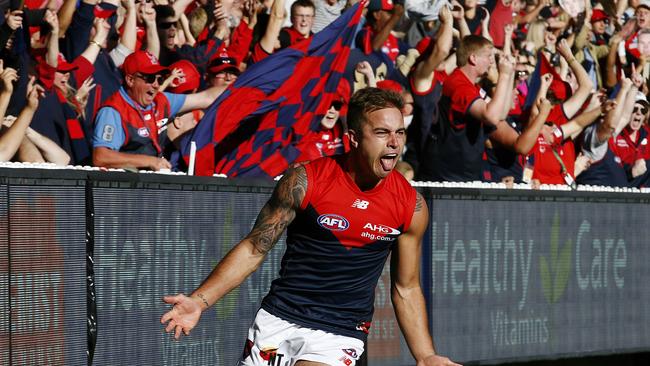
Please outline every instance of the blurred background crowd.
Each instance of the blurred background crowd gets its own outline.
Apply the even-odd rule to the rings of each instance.
[[[401,94],[405,102],[402,110],[407,131],[406,147],[397,167],[409,180],[430,181],[528,183],[534,188],[542,184],[644,187],[648,178],[648,136],[650,56],[650,0],[369,0],[357,30],[347,63],[346,74],[317,130],[294,142],[300,152],[290,165],[345,152],[349,148],[345,118],[346,104],[354,91],[367,87],[387,88]],[[353,0],[4,0],[0,4],[4,15],[0,29],[0,161],[45,162],[63,165],[129,169],[186,171],[188,160],[179,153],[181,140],[201,122],[205,110],[251,67],[283,49],[307,42],[355,4]]]

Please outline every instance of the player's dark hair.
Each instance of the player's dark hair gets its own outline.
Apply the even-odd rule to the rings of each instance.
[[[175,16],[175,12],[174,8],[170,5],[154,5],[154,9],[156,13],[156,23],[160,23],[169,18],[171,18]]]
[[[363,122],[367,121],[366,117],[368,113],[385,108],[396,108],[400,110],[403,108],[404,102],[401,95],[391,90],[382,89],[367,87],[356,92],[352,97],[348,106],[347,120],[349,129],[359,131]]]
[[[307,8],[308,7],[315,11],[315,7],[314,3],[310,0],[297,0],[291,5],[290,10],[290,14],[292,17],[295,11],[295,10],[298,6]]]

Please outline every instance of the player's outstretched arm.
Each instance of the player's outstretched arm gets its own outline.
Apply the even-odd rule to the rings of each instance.
[[[418,192],[416,204],[411,224],[408,230],[399,237],[397,249],[393,251],[391,259],[391,297],[397,320],[411,352],[416,360],[418,366],[460,366],[445,357],[439,356],[435,352],[431,336],[429,332],[425,301],[420,284],[421,241],[428,224],[428,208],[422,196]]]
[[[286,228],[295,217],[296,213],[299,209],[307,189],[307,178],[305,168],[301,166],[287,172],[278,183],[271,197],[261,210],[251,231],[245,238],[232,248],[197,289],[188,297],[182,294],[174,296],[167,296],[162,299],[174,307],[160,318],[162,324],[168,323],[165,330],[169,332],[173,330],[177,340],[183,332],[186,336],[198,322],[202,312],[240,284],[260,266],[267,254],[275,245]]]

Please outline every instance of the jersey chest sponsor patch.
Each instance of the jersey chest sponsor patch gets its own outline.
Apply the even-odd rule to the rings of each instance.
[[[332,232],[346,248],[359,247],[376,242],[393,243],[401,233],[398,225],[392,221],[390,215],[384,215],[384,217],[379,217],[376,215],[369,215],[366,213],[363,215],[345,215],[338,213],[328,213],[319,215],[316,219],[317,224],[323,229]]]

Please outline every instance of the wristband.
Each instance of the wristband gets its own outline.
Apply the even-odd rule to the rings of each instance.
[[[98,42],[94,40],[90,40],[89,43],[89,45],[93,45],[92,44],[96,45],[101,49],[103,48],[101,44]]]

